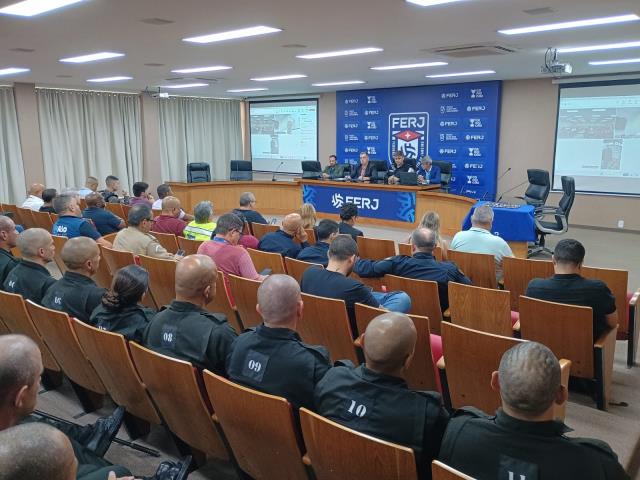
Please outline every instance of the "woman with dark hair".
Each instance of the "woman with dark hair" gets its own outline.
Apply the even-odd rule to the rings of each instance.
[[[149,280],[148,272],[142,267],[135,265],[129,265],[117,271],[115,275],[110,289],[106,291],[102,298],[101,304],[95,308],[90,318],[89,323],[97,328],[121,334],[130,341],[142,342],[144,330],[155,314],[153,310],[143,306],[140,303],[148,288]]]

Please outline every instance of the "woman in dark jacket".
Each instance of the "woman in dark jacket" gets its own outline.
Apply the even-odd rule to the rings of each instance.
[[[120,334],[129,340],[141,343],[144,330],[155,314],[153,310],[141,305],[142,298],[148,290],[149,278],[148,272],[142,267],[132,264],[118,270],[113,279],[111,289],[106,291],[102,298],[102,303],[95,308],[88,323],[98,328]]]

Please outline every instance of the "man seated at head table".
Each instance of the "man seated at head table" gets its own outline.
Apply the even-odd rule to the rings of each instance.
[[[302,219],[300,215],[295,212],[284,217],[281,227],[278,231],[268,233],[261,238],[258,248],[263,251],[277,253],[281,254],[284,257],[296,258],[303,249],[309,247],[308,236],[302,225]],[[299,243],[295,243],[294,239],[298,239]]]
[[[166,196],[162,201],[162,210],[160,215],[154,218],[154,223],[152,228],[152,232],[172,234],[178,237],[183,235],[184,230],[188,223],[178,217],[182,211],[179,198],[171,196]]]
[[[560,364],[553,353],[545,346],[535,342],[523,342],[509,349],[502,357],[498,371],[493,372],[490,385],[501,396],[502,406],[495,415],[488,415],[472,407],[468,407],[458,410],[451,419],[442,442],[439,459],[448,465],[480,480],[501,478],[550,480],[563,479],[602,480],[628,480],[629,476],[618,462],[615,454],[607,444],[599,440],[583,438],[568,438],[564,434],[571,430],[562,422],[554,419],[554,406],[565,404],[569,394],[561,382]]]
[[[347,360],[337,362],[317,385],[314,394],[316,410],[319,414],[345,426],[380,439],[409,447],[416,453],[416,462],[422,478],[430,478],[430,462],[437,457],[449,415],[442,405],[441,398],[437,392],[411,391],[403,377],[412,360],[416,345],[417,331],[409,316],[397,313],[387,313],[377,317],[370,322],[361,338],[365,363],[357,367]]]
[[[323,170],[322,177],[325,179],[329,179],[342,178],[344,175],[344,166],[337,164],[337,159],[336,155],[330,155],[329,158],[328,164]]]
[[[77,195],[71,194],[61,194],[54,198],[53,205],[59,217],[52,227],[52,234],[59,236],[63,236],[69,238],[73,238],[81,236],[87,237],[106,247],[112,247],[112,243],[104,239],[91,222],[83,218],[79,205],[79,201]]]
[[[12,219],[4,215],[0,215],[0,289],[3,289],[3,284],[9,272],[18,265],[20,259],[15,257],[10,250],[16,247],[18,238],[18,232],[15,224]]]
[[[370,162],[369,155],[365,152],[360,152],[360,159],[359,163],[355,166],[351,175],[351,179],[364,182],[377,183],[378,177],[378,173],[376,165]]]
[[[128,251],[136,255],[145,255],[155,258],[180,260],[182,257],[169,253],[150,232],[153,224],[153,213],[149,206],[143,204],[139,204],[130,208],[128,215],[128,227],[118,232],[114,241],[113,248],[119,250]]]
[[[174,195],[170,186],[166,184],[160,184],[157,188],[158,199],[153,202],[152,207],[153,210],[162,210],[162,201],[165,197]],[[181,209],[178,218],[183,221],[188,222],[194,220],[194,216],[186,213],[185,211]]]
[[[328,253],[331,242],[336,238],[339,233],[339,226],[337,222],[327,219],[323,219],[318,224],[315,230],[317,240],[315,244],[305,248],[300,252],[297,258],[299,260],[311,263],[322,264],[325,268],[328,264]]]
[[[90,193],[85,198],[85,200],[87,207],[82,213],[83,217],[92,221],[98,231],[102,236],[118,232],[126,227],[124,220],[105,208],[106,204],[101,194],[97,193]]]
[[[410,163],[406,161],[404,151],[399,150],[394,153],[394,162],[391,169],[387,173],[387,182],[390,184],[398,184],[400,180],[398,174],[405,172],[415,172],[414,167]]]
[[[417,164],[418,181],[422,183],[435,184],[441,184],[441,170],[439,166],[433,165],[433,162],[429,155],[425,155]]]

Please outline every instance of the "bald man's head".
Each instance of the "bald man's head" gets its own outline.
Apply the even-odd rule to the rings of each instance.
[[[275,327],[282,325],[295,323],[302,316],[302,302],[299,285],[292,276],[280,274],[274,274],[267,277],[260,286],[258,290],[258,306],[257,311],[262,317],[265,323]]]
[[[302,225],[302,219],[300,215],[296,213],[292,213],[285,216],[282,222],[282,229],[287,233],[292,235],[296,234]]]
[[[12,219],[4,215],[0,215],[0,248],[5,248],[9,249],[15,247],[17,243],[18,233],[16,229],[15,224]]]
[[[390,312],[378,316],[369,323],[364,334],[363,343],[364,354],[367,368],[385,374],[397,374],[408,365],[414,351],[417,335],[415,326],[410,318],[403,314]]]
[[[436,235],[434,231],[430,229],[426,228],[418,228],[412,232],[411,237],[411,242],[414,247],[416,251],[428,253],[432,253],[436,245],[437,241]]]
[[[98,245],[93,239],[86,237],[76,237],[68,240],[62,249],[61,254],[62,260],[69,270],[85,270],[92,273],[97,270],[100,255],[100,251]]]
[[[0,409],[15,408],[16,396],[23,387],[35,385],[37,395],[37,386],[42,370],[42,364],[41,355],[38,346],[29,338],[23,335],[12,334],[0,336]]]
[[[17,240],[17,245],[21,252],[21,255],[28,260],[36,260],[40,258],[46,261],[51,261],[55,252],[55,248],[51,235],[48,231],[41,228],[30,228],[20,233]]]
[[[206,305],[215,298],[215,287],[217,275],[217,267],[211,258],[205,255],[189,255],[182,259],[176,266],[175,281],[176,299]]]
[[[77,463],[72,446],[66,435],[59,430],[49,425],[39,422],[33,422],[25,424],[18,425],[0,432],[0,480],[72,480],[76,479]]]
[[[33,196],[41,197],[44,190],[44,185],[39,183],[35,183],[30,185],[28,193],[30,194],[28,195],[35,195]]]
[[[173,196],[166,196],[162,201],[162,213],[165,215],[169,215],[177,217],[180,212],[180,208],[181,204],[179,199]]]

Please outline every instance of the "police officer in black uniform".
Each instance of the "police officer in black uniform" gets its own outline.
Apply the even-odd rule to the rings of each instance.
[[[368,326],[363,337],[364,364],[356,368],[348,361],[338,362],[317,385],[314,396],[317,412],[321,415],[360,432],[412,448],[416,453],[417,466],[423,478],[430,478],[430,462],[437,457],[449,415],[442,406],[440,395],[435,392],[410,391],[402,375],[412,360],[417,335],[414,324],[405,314],[387,313],[374,318]]]
[[[285,275],[270,275],[258,288],[258,311],[264,320],[263,324],[239,336],[233,344],[232,351],[227,360],[227,373],[233,381],[266,393],[284,397],[296,407],[313,408],[313,395],[315,386],[331,366],[327,348],[320,346],[311,346],[303,343],[296,331],[297,322],[302,321],[303,307],[299,285],[292,277]]]
[[[16,246],[18,235],[15,225],[12,219],[4,215],[0,215],[0,289],[2,289],[2,285],[8,274],[19,263],[19,259],[13,256],[10,250]]]
[[[50,233],[40,228],[31,228],[24,231],[18,236],[17,245],[21,252],[22,259],[14,269],[9,272],[4,282],[4,290],[8,292],[22,295],[25,301],[30,300],[39,304],[50,286],[56,282],[45,266],[54,259],[55,247]]]
[[[569,438],[563,435],[570,430],[560,421],[554,421],[554,404],[561,405],[567,400],[567,391],[560,383],[560,365],[553,353],[546,346],[533,342],[524,342],[510,349],[503,355],[498,372],[492,372],[491,385],[501,395],[502,407],[494,417],[475,409],[467,408],[457,411],[449,423],[442,443],[439,460],[477,479],[553,480],[560,479],[600,480],[622,480],[630,478],[617,460],[617,456],[606,443],[593,439]]]
[[[67,240],[61,252],[62,259],[67,269],[62,278],[53,284],[47,291],[42,300],[42,305],[48,308],[62,311],[84,322],[88,321],[93,311],[100,303],[105,289],[97,286],[91,277],[96,273],[101,260],[99,248],[95,241],[87,237],[77,237]]]
[[[471,281],[451,262],[437,262],[432,253],[436,245],[436,235],[431,229],[419,228],[412,232],[411,239],[414,253],[412,257],[401,255],[395,256],[379,261],[364,259],[359,259],[354,266],[354,272],[363,277],[383,277],[386,273],[414,279],[434,281],[438,283],[438,290],[441,308],[443,312],[449,307],[448,292],[448,282],[455,282],[470,285]]]
[[[413,166],[408,162],[406,161],[404,153],[400,149],[393,154],[394,162],[392,168],[387,172],[386,179],[387,183],[391,184],[395,184],[399,183],[399,177],[395,174],[402,172],[415,172],[415,166]]]
[[[144,336],[144,342],[146,346],[160,353],[191,362],[200,368],[206,368],[218,374],[224,374],[225,360],[230,351],[231,344],[237,335],[222,314],[208,312],[203,308],[215,298],[216,288],[217,269],[210,257],[203,255],[191,255],[181,259],[176,268],[175,278],[176,298],[168,307],[157,314],[146,329]]]

